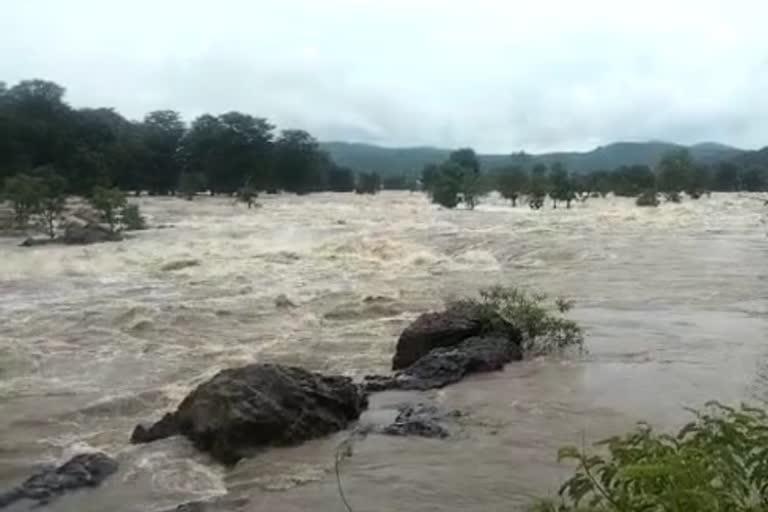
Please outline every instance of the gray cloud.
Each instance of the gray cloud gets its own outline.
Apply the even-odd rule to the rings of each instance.
[[[711,139],[751,148],[768,144],[768,41],[763,34],[768,5],[764,0],[698,1],[693,0],[629,2],[599,0],[571,1],[325,0],[220,0],[216,3],[175,0],[138,0],[120,4],[91,0],[38,0],[5,5],[0,23],[0,78],[11,83],[23,78],[44,77],[68,86],[70,102],[78,106],[111,105],[134,119],[155,108],[177,108],[189,119],[202,113],[237,109],[269,118],[281,127],[304,127],[323,140],[353,140],[391,145],[471,145],[484,151],[584,149],[616,140],[662,139],[685,143]]]

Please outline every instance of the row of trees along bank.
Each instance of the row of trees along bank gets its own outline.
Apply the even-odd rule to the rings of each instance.
[[[259,191],[286,191],[301,194],[319,191],[346,191],[373,192],[382,186],[378,176],[367,174],[355,175],[352,170],[336,165],[327,153],[321,151],[315,138],[304,130],[284,130],[278,133],[266,119],[234,111],[218,115],[204,114],[186,124],[178,112],[165,110],[151,112],[138,122],[126,119],[111,108],[73,108],[64,101],[65,89],[56,83],[40,80],[21,81],[10,88],[0,81],[0,183],[19,174],[46,176],[53,173],[62,178],[66,194],[89,196],[96,187],[115,187],[128,191],[147,191],[152,194],[171,194],[179,191],[190,197],[196,192],[206,190],[216,193],[232,194],[244,187]]]
[[[481,196],[495,189],[515,206],[520,198],[525,197],[531,208],[540,209],[548,197],[555,209],[561,204],[570,209],[573,201],[584,201],[591,197],[604,197],[610,193],[619,196],[636,197],[638,206],[657,206],[660,198],[679,203],[683,193],[694,200],[711,191],[768,191],[768,162],[762,165],[741,166],[735,162],[722,162],[714,166],[694,162],[686,149],[665,154],[655,169],[645,165],[623,166],[611,171],[597,171],[585,173],[569,173],[564,165],[556,162],[549,166],[540,163],[530,166],[512,166],[483,173],[477,156],[471,148],[453,151],[444,163],[426,165],[421,176],[422,186],[434,202],[448,208],[453,208],[462,203],[469,209],[474,208]]]

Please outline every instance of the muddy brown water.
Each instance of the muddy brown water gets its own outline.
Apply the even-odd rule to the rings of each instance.
[[[708,400],[762,402],[768,395],[768,244],[765,208],[757,196],[724,194],[654,209],[639,209],[628,199],[596,199],[567,210],[512,208],[492,197],[474,211],[436,209],[419,194],[386,192],[374,197],[330,194],[264,197],[262,208],[250,211],[225,199],[140,199],[151,224],[172,226],[143,232],[124,242],[87,247],[17,248],[18,239],[0,240],[0,489],[18,482],[41,465],[59,462],[80,451],[100,449],[120,459],[121,471],[99,489],[66,497],[49,506],[55,512],[154,511],[187,501],[225,495],[249,500],[244,510],[342,511],[333,466],[335,448],[347,432],[292,448],[269,449],[231,469],[222,468],[178,438],[138,447],[127,443],[133,425],[171,408],[194,386],[223,368],[255,361],[277,362],[354,376],[387,371],[398,333],[418,314],[487,285],[524,285],[577,300],[572,315],[588,329],[587,355],[543,358],[511,365],[503,372],[478,376],[423,397],[464,412],[457,435],[446,441],[372,435],[357,443],[342,469],[344,488],[355,511],[505,511],[521,509],[534,497],[553,493],[568,471],[555,461],[559,445],[587,443],[625,430],[645,419],[665,430],[676,427],[688,417],[682,407],[699,406]],[[364,422],[414,396],[387,393],[375,396]]]

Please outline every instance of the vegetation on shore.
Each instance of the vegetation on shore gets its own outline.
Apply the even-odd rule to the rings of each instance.
[[[235,195],[251,207],[259,193],[289,192],[299,194],[326,191],[372,194],[383,188],[410,190],[420,188],[436,203],[450,209],[460,205],[473,210],[482,196],[496,189],[515,206],[524,201],[533,209],[540,209],[548,202],[555,208],[610,194],[637,198],[639,206],[656,206],[660,197],[675,203],[686,197],[696,199],[711,191],[768,191],[768,162],[763,151],[741,154],[738,158],[707,164],[694,160],[686,149],[669,151],[653,169],[646,165],[622,166],[613,170],[573,173],[559,161],[543,162],[523,153],[510,154],[508,164],[483,170],[482,160],[470,147],[453,151],[444,162],[426,165],[418,177],[418,169],[402,169],[401,174],[382,177],[365,169],[353,170],[336,164],[313,136],[305,131],[288,129],[280,131],[266,119],[235,111],[215,115],[203,114],[187,124],[178,112],[164,109],[148,113],[141,121],[131,121],[109,108],[74,108],[64,101],[65,89],[54,82],[28,79],[8,88],[0,81],[0,184],[3,196],[12,202],[21,225],[33,214],[43,217],[49,235],[68,195],[90,197],[95,190],[118,190],[159,195],[177,194],[191,201],[199,193]]]
[[[734,408],[710,401],[701,411],[692,411],[695,418],[673,435],[656,432],[648,424],[640,424],[634,432],[597,443],[594,453],[585,448],[565,447],[558,454],[558,459],[577,463],[576,472],[559,488],[559,499],[543,501],[532,508],[533,512],[675,512],[679,511],[716,512],[752,512],[768,510],[768,415],[764,410],[744,405]]]

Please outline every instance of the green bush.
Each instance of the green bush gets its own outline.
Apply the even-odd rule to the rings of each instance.
[[[584,344],[584,330],[575,322],[562,316],[572,308],[572,303],[560,297],[548,304],[546,294],[534,293],[517,287],[492,287],[481,291],[479,300],[470,298],[466,302],[479,305],[491,312],[496,313],[520,329],[524,337],[524,352],[536,355],[557,352],[573,346],[582,351]]]
[[[102,221],[109,225],[110,231],[115,232],[120,221],[120,217],[122,210],[126,207],[127,203],[126,194],[117,188],[110,189],[96,186],[89,200],[92,207],[99,212]]]
[[[588,454],[585,448],[567,447],[559,451],[558,459],[574,461],[579,465],[575,473],[559,490],[559,502],[541,502],[531,509],[540,512],[598,511],[623,512],[668,512],[685,511],[708,512],[768,511],[768,416],[765,411],[743,405],[737,409],[710,401],[702,411],[692,411],[696,417],[674,436],[658,433],[646,424],[640,424],[634,432],[597,443],[603,454]]]
[[[636,205],[640,207],[655,207],[659,206],[659,202],[658,197],[656,191],[652,190],[647,190],[637,197],[636,201]]]
[[[128,204],[122,209],[121,216],[121,221],[126,231],[145,230],[147,227],[145,218],[141,214],[139,206],[135,204]]]

